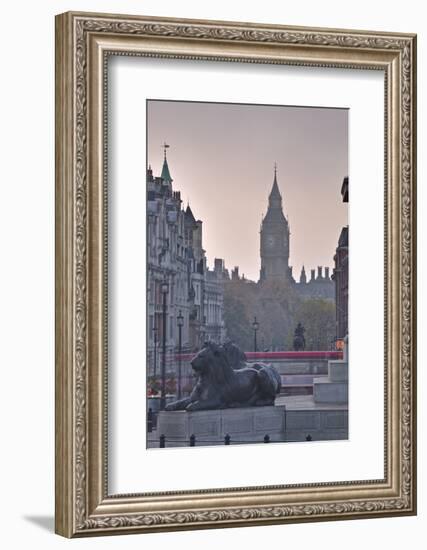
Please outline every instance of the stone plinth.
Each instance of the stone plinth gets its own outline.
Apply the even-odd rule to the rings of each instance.
[[[225,435],[229,433],[232,443],[253,443],[258,442],[262,443],[266,434],[270,435],[270,441],[284,441],[285,419],[285,405],[277,406],[255,407],[200,411],[160,411],[158,418],[158,426],[157,430],[158,436],[165,435],[167,446],[188,446],[191,435],[196,435],[196,446],[202,446],[223,444]]]
[[[348,362],[341,360],[330,360],[328,367],[328,372],[329,378],[331,382],[337,382],[348,381]]]
[[[347,360],[336,360],[328,362],[328,377],[324,378],[315,378],[313,381],[313,398],[316,403],[348,403],[348,364]]]
[[[312,396],[289,396],[280,398],[279,403],[286,405],[286,414],[285,441],[305,441],[308,435],[312,441],[325,440],[343,440],[348,439],[348,404],[316,403]]]
[[[348,410],[331,406],[330,409],[313,408],[313,409],[288,410],[286,416],[286,441],[305,441],[308,435],[313,441],[324,440],[340,440],[348,438]]]
[[[348,382],[336,382],[323,378],[315,378],[313,384],[313,395],[315,403],[348,403]]]
[[[312,374],[316,375],[327,374],[328,370],[327,360],[319,360],[308,362],[310,361],[305,362],[288,360],[286,361],[269,361],[270,364],[274,366],[281,375],[304,375],[302,374],[308,375]]]

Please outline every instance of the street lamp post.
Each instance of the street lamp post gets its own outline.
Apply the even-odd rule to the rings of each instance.
[[[161,376],[161,391],[160,406],[160,410],[164,410],[166,405],[166,340],[167,320],[166,316],[167,298],[169,287],[166,277],[161,284],[161,290],[163,298],[162,305],[162,353]]]
[[[177,317],[178,331],[178,395],[178,399],[181,399],[181,382],[182,378],[181,377],[181,365],[182,343],[182,329],[184,322],[184,318],[181,311],[180,309]]]
[[[252,324],[254,332],[254,352],[257,352],[257,332],[259,328],[259,324],[255,316]]]
[[[156,377],[157,369],[157,330],[158,332],[157,326],[153,326],[152,331],[153,331],[154,347],[154,365],[153,374],[154,378]]]

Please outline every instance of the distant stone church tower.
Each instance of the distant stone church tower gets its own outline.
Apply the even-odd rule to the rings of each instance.
[[[273,186],[269,196],[269,203],[267,212],[262,221],[260,233],[260,253],[261,259],[260,282],[264,281],[281,279],[282,280],[287,279],[293,283],[292,271],[289,265],[289,253],[290,231],[288,222],[283,213],[282,204],[282,200],[277,181],[277,169],[275,165]]]

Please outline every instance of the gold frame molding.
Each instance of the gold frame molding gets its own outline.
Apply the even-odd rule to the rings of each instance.
[[[56,532],[66,537],[299,522],[416,514],[416,258],[416,198],[415,194],[416,156],[416,35],[409,34],[289,27],[230,22],[204,21],[71,12],[56,16],[56,510]],[[108,496],[106,473],[106,319],[105,250],[106,60],[109,55],[130,55],[222,61],[381,70],[385,76],[385,228],[386,232],[385,293],[386,358],[385,367],[385,479],[356,482],[311,484]]]

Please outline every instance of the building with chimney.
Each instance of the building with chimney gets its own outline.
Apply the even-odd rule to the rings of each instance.
[[[343,339],[348,333],[348,307],[349,289],[348,285],[349,277],[349,229],[346,225],[342,230],[338,242],[334,258],[335,264],[333,278],[335,285],[336,322],[336,335],[337,339]],[[345,176],[341,189],[342,200],[347,203],[349,199],[349,178]]]
[[[177,351],[178,341],[178,317],[182,318],[182,351],[198,349],[206,339],[222,342],[226,338],[223,317],[223,277],[227,276],[222,259],[215,259],[215,264],[212,270],[208,268],[205,251],[203,247],[203,224],[201,220],[196,219],[189,205],[183,209],[180,192],[173,189],[173,180],[170,173],[165,146],[161,176],[155,176],[150,165],[147,172],[147,336],[150,371],[159,373],[160,355],[160,347],[163,340],[164,317],[166,321],[166,348],[169,356]]]
[[[205,271],[203,297],[204,295],[204,313],[203,326],[205,333],[205,340],[219,343],[224,342],[226,335],[224,321],[224,297],[223,282],[229,277],[225,268],[223,259],[215,258],[213,270],[207,269]]]

